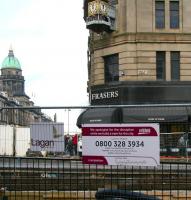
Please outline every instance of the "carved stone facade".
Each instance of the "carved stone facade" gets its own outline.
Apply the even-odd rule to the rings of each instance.
[[[131,90],[131,94],[124,93],[123,96],[132,96],[137,97],[129,102],[127,97],[125,103],[159,103],[162,98],[163,103],[187,103],[191,101],[191,24],[190,22],[191,4],[190,0],[121,0],[115,5],[116,13],[115,31],[109,33],[104,31],[98,34],[90,30],[89,47],[89,63],[88,67],[89,73],[88,90],[90,94],[98,90],[120,87],[126,87]],[[117,66],[114,70],[115,74],[118,78],[107,80],[107,70],[110,70],[109,73],[113,73],[111,69],[106,69],[106,61],[108,57],[112,57],[114,55],[118,56]],[[142,97],[137,94],[141,91],[138,90],[144,86],[142,92],[147,91],[144,95],[148,94],[148,101],[139,101],[135,100]],[[154,96],[159,97],[157,89],[160,86],[163,96],[154,102],[149,94],[153,95],[153,86],[156,90]],[[173,94],[168,92],[173,90]],[[110,74],[108,76],[114,76]],[[178,96],[181,98],[176,98]]]

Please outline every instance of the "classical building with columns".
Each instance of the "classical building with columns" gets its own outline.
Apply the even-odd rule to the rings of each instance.
[[[103,116],[99,110],[93,109],[88,110],[81,114],[78,120],[78,125],[85,123],[141,123],[156,122],[161,124],[160,128],[162,133],[172,133],[190,131],[190,127],[185,125],[190,119],[191,110],[189,106],[166,106],[169,105],[191,104],[191,25],[190,21],[191,13],[191,0],[88,0],[84,0],[84,18],[86,26],[89,31],[88,56],[88,89],[91,105],[138,105],[133,107],[118,109],[105,109]],[[139,105],[151,105],[148,107],[139,107]],[[156,104],[163,105],[156,108]]]
[[[30,98],[25,92],[25,82],[24,77],[22,73],[21,65],[19,61],[14,55],[14,53],[12,49],[10,49],[8,55],[3,61],[1,66],[0,85],[0,124],[9,124],[23,126],[28,126],[31,122],[51,121],[51,119],[41,112],[40,107],[39,109],[37,108],[33,109],[34,105],[34,102],[30,100]],[[31,109],[22,109],[22,107],[31,107]],[[12,107],[16,109],[6,109],[6,107]]]

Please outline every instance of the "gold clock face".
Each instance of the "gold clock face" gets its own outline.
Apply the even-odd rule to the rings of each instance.
[[[94,3],[95,4],[91,4],[89,8],[91,13],[94,13],[96,10],[96,4]]]
[[[95,1],[91,2],[88,4],[88,14],[89,16],[94,15],[97,13],[97,9],[98,5],[96,4],[99,4]]]
[[[107,7],[105,3],[103,2],[101,2],[100,5],[100,10],[101,14],[106,14],[107,12]]]
[[[107,13],[107,4],[105,2],[96,0],[97,1],[93,1],[88,3],[88,16],[90,16],[98,14],[106,15]]]

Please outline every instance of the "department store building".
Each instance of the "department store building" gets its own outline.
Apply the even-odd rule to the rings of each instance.
[[[190,0],[106,0],[84,0],[84,18],[86,26],[89,31],[88,54],[88,89],[90,105],[130,105],[129,107],[115,108],[100,108],[88,109],[79,116],[77,123],[79,127],[85,123],[160,123],[160,133],[167,133],[189,132],[190,128],[187,122],[190,122],[191,110],[190,105],[191,101],[191,4]]]

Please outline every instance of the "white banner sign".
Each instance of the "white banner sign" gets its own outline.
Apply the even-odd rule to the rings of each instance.
[[[31,124],[30,129],[30,134],[31,138],[30,142],[31,150],[34,151],[39,151],[58,152],[64,152],[64,124],[62,123],[55,123],[53,122],[49,123],[45,123],[41,122],[39,123],[35,123]]]
[[[82,142],[83,146],[82,151],[82,159],[84,164],[96,164],[113,165],[117,165],[146,166],[156,166],[160,164],[160,153],[159,130],[159,124],[95,124],[84,124],[82,130]]]

